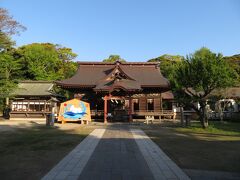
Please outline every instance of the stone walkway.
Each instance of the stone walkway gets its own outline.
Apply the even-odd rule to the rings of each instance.
[[[43,177],[43,180],[58,179],[64,179],[95,180],[138,180],[142,179],[145,180],[178,179],[189,179],[187,175],[170,159],[165,154],[156,144],[151,141],[142,130],[136,129],[130,129],[126,126],[108,126],[107,130],[101,129],[96,129],[70,153],[51,170],[47,175]]]
[[[140,129],[133,129],[135,130],[131,130],[139,148],[141,151],[147,163],[151,170],[153,175],[156,180],[169,179],[181,179],[185,180],[190,179],[170,158]]]
[[[100,139],[103,135],[105,131],[105,129],[96,129],[88,136],[74,149],[66,156],[48,173],[41,179],[44,180],[59,180],[68,179],[66,180],[78,179],[78,178],[88,161],[96,147]]]
[[[87,164],[79,178],[79,180],[121,180],[125,180],[131,179],[138,180],[143,179],[150,180],[154,179],[151,172],[142,155],[130,131],[125,127],[116,128],[112,127],[112,128],[107,129],[104,135],[95,150],[95,151]]]

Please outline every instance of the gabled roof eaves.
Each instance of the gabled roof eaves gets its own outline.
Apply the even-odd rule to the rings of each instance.
[[[116,68],[116,64],[114,63],[91,62],[81,62],[80,61],[78,70],[74,76],[68,79],[61,81],[56,82],[58,85],[67,87],[74,86],[72,87],[90,86],[94,86],[94,87],[102,80],[106,78],[111,73],[114,68]],[[141,87],[161,87],[166,88],[170,86],[170,84],[168,80],[162,76],[161,72],[158,66],[158,63],[144,63],[140,62],[128,63],[124,63],[120,62],[119,66],[121,70],[125,74],[130,78],[136,81],[140,84]]]
[[[51,91],[53,87],[53,82],[39,81],[23,81],[18,84],[18,87],[12,94],[16,96],[49,96],[53,95]]]
[[[144,66],[153,65],[157,65],[160,63],[158,62],[122,62],[118,61],[114,62],[105,62],[89,61],[78,61],[77,63],[80,65],[88,65],[92,66],[99,65],[116,65],[114,64],[118,63],[122,65],[139,65]]]

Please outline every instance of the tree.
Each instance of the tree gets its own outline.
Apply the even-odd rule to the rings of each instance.
[[[4,50],[6,51],[12,48],[15,44],[15,42],[11,40],[11,38],[4,33],[2,32],[0,32],[0,52],[4,51]]]
[[[14,56],[15,52],[15,49],[10,49],[12,50],[4,51],[0,52],[0,65],[1,63],[0,70],[0,109],[3,110],[5,104],[8,106],[9,99],[8,101],[10,95],[14,88],[16,88],[16,80],[18,77],[20,73],[21,64],[20,63]],[[6,99],[6,104],[4,101],[4,99]]]
[[[15,42],[11,40],[11,35],[18,34],[26,29],[25,27],[15,20],[14,20],[12,16],[10,16],[7,10],[2,8],[0,8],[0,65],[1,63],[0,70],[0,108],[2,109],[4,105],[4,97],[8,103],[8,98],[11,92],[16,86],[15,77],[16,79],[15,74],[19,74],[19,70],[20,64],[16,58],[15,60],[15,50],[13,47],[15,44]]]
[[[238,73],[239,76],[240,74],[240,54],[236,54],[236,55],[224,57],[224,60],[228,62],[231,67],[235,69],[234,70]]]
[[[19,34],[21,30],[22,31],[26,30],[26,27],[25,27],[15,20],[13,18],[6,9],[0,8],[0,32],[5,33],[8,35]]]
[[[208,120],[206,112],[207,99],[211,92],[216,89],[224,88],[235,85],[235,79],[237,76],[236,72],[229,66],[223,58],[221,54],[212,53],[209,49],[205,48],[201,48],[192,55],[188,56],[175,68],[175,72],[170,80],[173,87],[173,90],[176,96],[177,101],[187,107],[189,107],[195,110],[199,116],[203,128],[206,128],[208,125]],[[197,107],[199,102],[200,108]]]
[[[58,71],[60,75],[61,73],[61,79],[66,78],[72,77],[75,73],[77,69],[78,66],[76,62],[73,62],[73,61],[77,56],[77,54],[71,51],[73,50],[70,48],[63,47],[59,45],[56,45],[56,49],[58,53],[58,56],[61,61],[60,66],[59,64],[59,69]]]
[[[115,61],[127,62],[118,55],[110,55],[109,58],[103,60],[103,62],[117,62]]]
[[[19,48],[18,49],[18,53],[22,62],[24,65],[23,69],[22,69],[24,73],[23,77],[24,79],[39,80],[59,80],[64,78],[68,78],[70,76],[75,72],[77,68],[77,64],[71,61],[77,56],[70,48],[61,47],[61,46],[49,43],[34,43],[32,44],[26,45]]]
[[[0,77],[6,79],[7,81],[11,80],[16,79],[19,74],[18,74],[17,70],[20,70],[21,66],[20,61],[14,57],[13,53],[15,53],[15,52],[14,48],[11,52],[3,53],[0,54],[0,59],[1,65],[0,72],[1,76]]]
[[[172,56],[174,55],[163,54],[165,55],[159,56],[159,57],[148,60],[148,62],[160,62],[160,66],[161,72],[166,78],[171,78],[169,77],[173,74],[174,68],[175,65],[180,62],[185,58],[183,57],[178,55]]]

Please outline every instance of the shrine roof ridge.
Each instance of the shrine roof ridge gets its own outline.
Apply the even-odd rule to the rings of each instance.
[[[21,80],[17,82],[20,83],[24,83],[37,84],[42,83],[53,84],[54,81],[50,80]]]
[[[160,63],[158,62],[124,62],[120,61],[112,62],[106,62],[90,61],[78,61],[76,62],[80,65],[114,65],[118,63],[122,65],[141,65],[143,66],[148,65],[146,66],[151,65],[157,65]]]

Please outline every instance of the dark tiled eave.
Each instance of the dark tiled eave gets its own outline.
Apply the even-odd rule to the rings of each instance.
[[[72,84],[65,84],[57,82],[54,82],[59,86],[60,86],[64,88],[93,88],[96,86],[94,85],[86,85]]]

